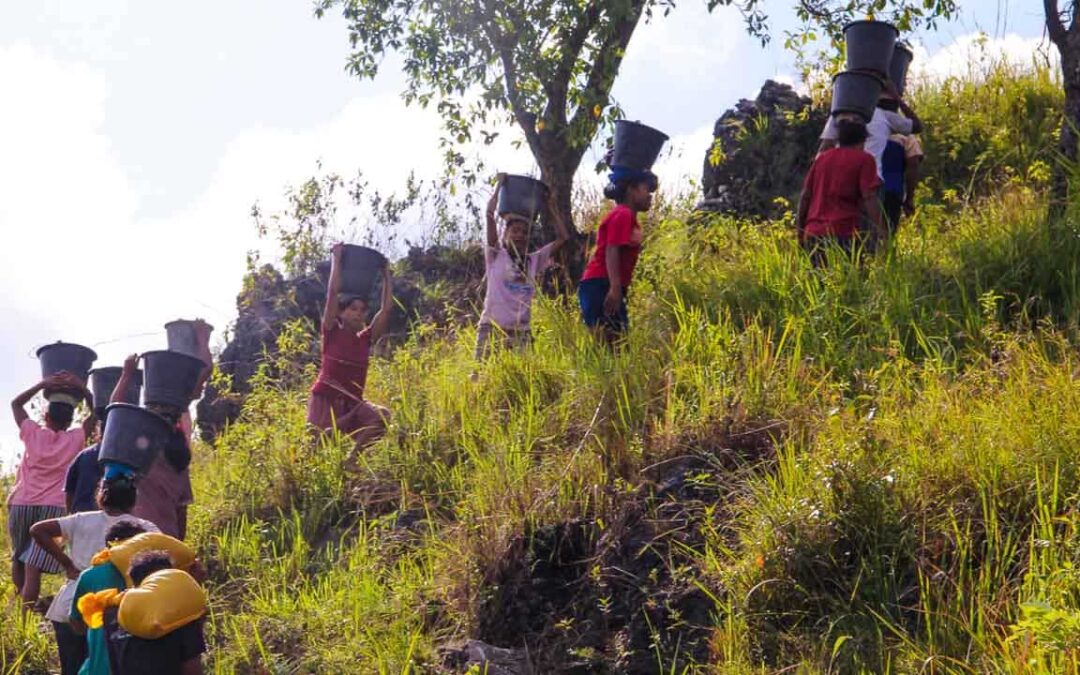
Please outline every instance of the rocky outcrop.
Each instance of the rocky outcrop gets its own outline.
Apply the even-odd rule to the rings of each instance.
[[[329,272],[328,263],[321,266],[315,274],[297,279],[287,279],[271,265],[265,265],[249,273],[245,279],[244,288],[237,298],[237,318],[227,344],[219,356],[216,369],[230,381],[227,389],[210,383],[197,407],[198,426],[203,439],[212,441],[227,423],[238,417],[245,397],[251,390],[251,379],[265,361],[276,354],[279,335],[285,326],[296,319],[308,320],[314,337],[322,314]],[[478,247],[467,249],[433,247],[426,249],[414,248],[395,266],[394,291],[396,305],[387,337],[376,349],[383,352],[408,336],[410,325],[418,320],[446,326],[475,319],[482,297],[481,283],[484,272],[482,253]],[[317,362],[319,358],[319,343],[314,338],[306,361]]]
[[[743,99],[719,118],[714,126],[714,143],[706,153],[702,179],[704,198],[698,209],[728,213],[741,217],[776,218],[795,206],[804,176],[816,152],[818,137],[827,119],[827,111],[812,107],[810,98],[799,95],[790,85],[767,80],[755,100]],[[786,206],[776,198],[787,200]]]

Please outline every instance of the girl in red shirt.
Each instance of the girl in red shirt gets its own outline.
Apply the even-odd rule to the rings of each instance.
[[[367,324],[368,305],[366,299],[341,293],[341,266],[342,244],[338,243],[332,248],[332,264],[321,329],[322,337],[322,359],[319,375],[311,389],[308,407],[308,422],[326,433],[335,429],[352,437],[356,445],[344,465],[345,470],[356,472],[360,469],[357,459],[359,453],[385,435],[389,412],[386,408],[372,404],[363,398],[371,347],[383,336],[388,325],[392,309],[392,278],[388,265],[384,270],[382,305],[371,323]]]
[[[642,243],[642,230],[637,218],[637,213],[649,211],[652,204],[652,194],[657,189],[658,179],[651,171],[613,167],[609,183],[604,192],[606,197],[618,203],[605,217],[598,230],[596,248],[577,289],[583,318],[587,326],[602,332],[609,344],[613,343],[625,333],[629,324],[626,299]]]

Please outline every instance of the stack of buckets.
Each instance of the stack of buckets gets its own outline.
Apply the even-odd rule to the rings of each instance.
[[[834,77],[831,114],[855,113],[868,123],[871,119],[884,87],[884,78],[892,80],[901,94],[904,90],[908,68],[913,58],[911,49],[898,41],[899,32],[894,25],[884,22],[867,20],[854,22],[843,28],[846,51],[846,70]]]

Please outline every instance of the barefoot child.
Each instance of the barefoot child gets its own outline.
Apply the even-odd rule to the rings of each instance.
[[[74,414],[75,398],[69,402],[54,400],[48,404],[43,425],[31,419],[25,409],[26,404],[39,392],[49,389],[76,391],[89,401],[90,393],[79,379],[67,373],[61,373],[43,380],[12,400],[12,410],[24,447],[24,454],[16,472],[16,481],[8,500],[8,529],[12,546],[12,579],[24,603],[30,605],[37,601],[40,590],[41,571],[54,574],[61,572],[61,567],[33,542],[29,530],[35,522],[64,515],[65,507],[63,488],[67,467],[84,446],[87,437],[95,422],[91,414],[80,428],[70,429]]]
[[[322,340],[322,354],[319,375],[311,389],[308,407],[308,422],[325,433],[335,429],[353,438],[354,447],[345,463],[345,470],[356,472],[359,468],[357,458],[360,452],[384,436],[389,414],[387,409],[363,399],[371,348],[384,335],[391,315],[393,299],[391,274],[388,265],[384,270],[382,304],[370,324],[366,322],[368,307],[366,299],[342,293],[341,265],[343,245],[339,243],[332,248],[332,265],[321,328]]]
[[[557,235],[555,240],[532,253],[528,253],[529,237],[532,221],[532,214],[502,214],[505,224],[501,243],[498,235],[496,209],[504,177],[500,174],[498,184],[487,206],[487,246],[485,250],[486,280],[486,294],[477,334],[476,357],[479,361],[490,354],[494,341],[508,347],[519,348],[526,346],[531,340],[530,324],[531,304],[536,292],[537,279],[550,264],[552,258],[569,238],[566,227],[556,209],[552,208]]]

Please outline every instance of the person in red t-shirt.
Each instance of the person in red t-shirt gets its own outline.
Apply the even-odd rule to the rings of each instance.
[[[359,471],[358,454],[385,435],[389,413],[387,409],[364,400],[363,395],[366,381],[371,345],[382,337],[388,325],[392,309],[392,278],[388,265],[384,271],[382,304],[371,323],[367,325],[368,304],[364,298],[341,293],[341,266],[342,244],[338,243],[332,248],[332,264],[321,329],[322,337],[322,357],[319,375],[311,389],[308,407],[308,422],[324,432],[337,430],[352,437],[356,445],[345,462],[345,470]]]
[[[585,270],[578,288],[578,293],[583,319],[587,326],[602,331],[608,342],[612,343],[625,333],[629,324],[626,299],[642,243],[642,230],[637,218],[637,213],[649,211],[652,204],[652,195],[657,188],[657,178],[651,171],[613,168],[610,183],[605,189],[605,196],[618,204],[605,216],[598,230],[596,248]]]
[[[837,246],[850,255],[855,252],[861,219],[865,215],[873,226],[872,236],[882,241],[885,235],[877,193],[881,183],[873,156],[864,151],[863,145],[867,137],[866,123],[857,116],[845,113],[837,116],[836,123],[839,147],[824,151],[815,160],[807,174],[799,206],[796,225],[800,242],[810,254],[814,265],[819,266],[825,262],[827,248]]]

